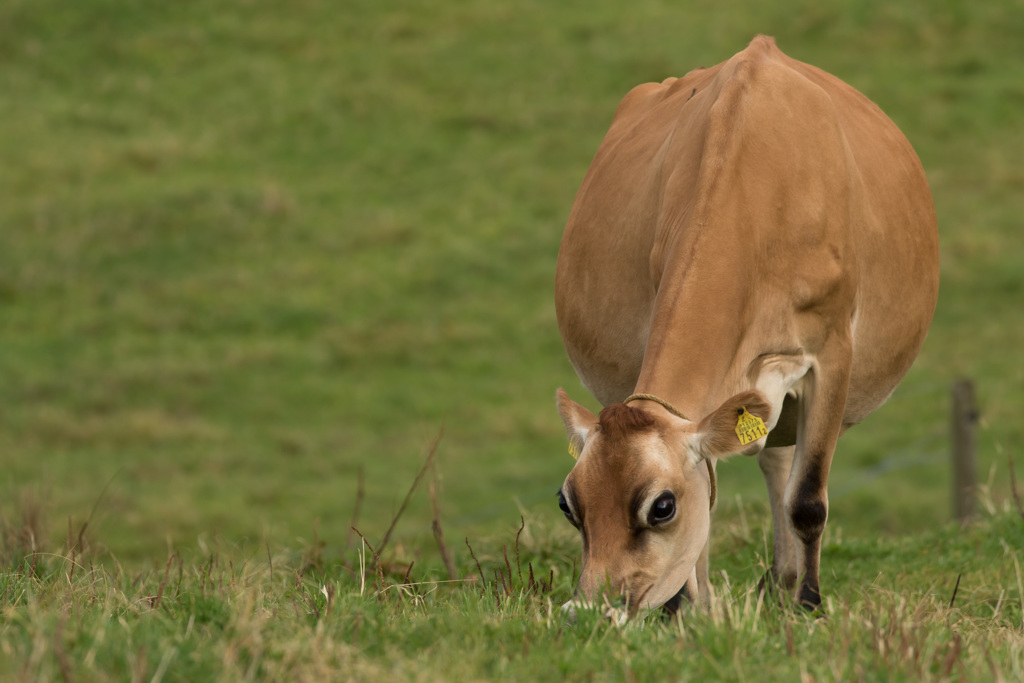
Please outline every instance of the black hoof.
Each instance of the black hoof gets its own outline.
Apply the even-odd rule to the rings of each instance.
[[[827,616],[822,607],[820,592],[817,587],[804,584],[800,589],[798,599],[798,603],[807,613],[818,618],[824,618]]]

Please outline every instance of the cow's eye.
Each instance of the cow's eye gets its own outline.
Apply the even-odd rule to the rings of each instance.
[[[676,510],[676,501],[673,493],[666,491],[659,495],[651,507],[648,516],[648,523],[653,526],[670,521],[674,517]]]
[[[568,504],[567,500],[563,492],[559,489],[558,494],[558,504],[560,509],[568,521],[575,527],[578,525]]]

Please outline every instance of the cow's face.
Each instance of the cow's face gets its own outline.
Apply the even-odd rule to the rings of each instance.
[[[558,404],[577,462],[559,492],[559,505],[570,522],[581,531],[583,546],[582,569],[574,601],[589,603],[608,598],[615,605],[622,599],[627,610],[661,607],[687,585],[691,596],[696,595],[696,565],[710,532],[711,478],[705,460],[741,451],[742,446],[734,428],[743,409],[766,420],[771,409],[759,394],[751,391],[731,398],[698,424],[673,416],[654,405],[650,410],[619,404],[606,407],[598,418],[559,389]]]

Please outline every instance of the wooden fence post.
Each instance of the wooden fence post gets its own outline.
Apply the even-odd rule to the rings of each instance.
[[[978,419],[973,381],[967,379],[960,379],[955,382],[952,389],[953,495],[954,517],[962,523],[969,521],[975,512],[975,499],[977,482],[975,448],[975,425]]]

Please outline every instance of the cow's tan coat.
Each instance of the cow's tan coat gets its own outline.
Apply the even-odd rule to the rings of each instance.
[[[682,421],[651,401],[629,404],[654,416],[658,426],[609,440],[598,419],[560,392],[559,406],[571,438],[585,446],[563,489],[578,510],[586,544],[579,592],[589,598],[604,584],[655,607],[665,602],[689,581],[688,592],[707,595],[706,541],[711,518],[689,499],[707,494],[708,474],[699,461],[739,452],[757,454],[769,488],[775,528],[773,582],[796,590],[799,601],[819,606],[818,555],[827,512],[826,480],[837,438],[884,402],[912,363],[929,328],[938,290],[938,253],[935,211],[921,164],[904,135],[872,102],[839,79],[785,55],[763,35],[723,64],[633,89],[623,100],[581,186],[564,233],[557,264],[556,306],[562,339],[581,380],[604,406],[615,404],[634,392],[653,394],[669,402],[690,419]],[[770,435],[744,447],[721,428],[733,421],[731,398],[755,390]],[[644,528],[624,506],[650,491],[673,490],[680,505],[675,521],[655,529]]]

